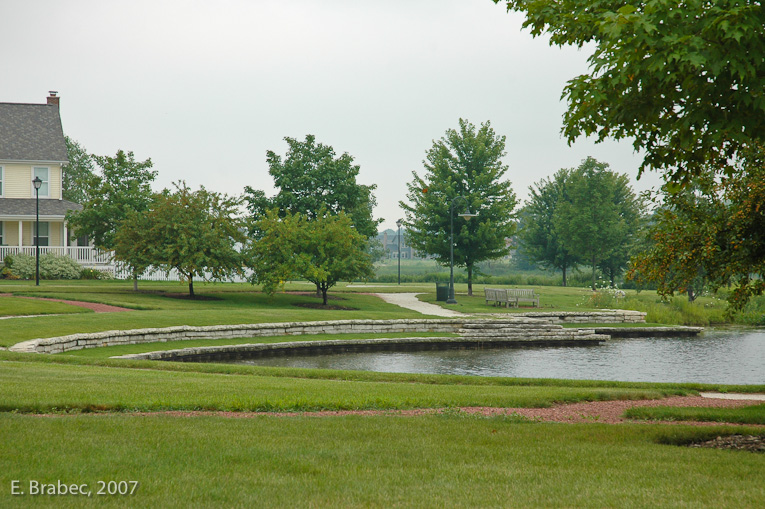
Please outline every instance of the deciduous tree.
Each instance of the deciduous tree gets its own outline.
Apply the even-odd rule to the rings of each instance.
[[[87,201],[89,197],[89,183],[94,176],[94,164],[92,156],[79,143],[68,136],[64,136],[67,149],[68,163],[64,168],[63,173],[63,180],[62,184],[63,198],[76,203],[83,203]]]
[[[195,277],[205,280],[221,280],[243,272],[243,259],[236,246],[246,241],[244,226],[238,217],[241,200],[207,190],[203,187],[196,191],[189,189],[184,182],[179,182],[174,192],[166,191],[155,195],[143,218],[126,224],[134,228],[130,236],[137,244],[128,252],[141,252],[139,259],[168,272],[174,268],[188,283],[190,297],[195,297],[193,283]],[[126,234],[120,228],[120,239]]]
[[[528,201],[521,212],[521,228],[519,232],[519,237],[527,255],[530,259],[545,268],[562,270],[563,286],[567,286],[567,269],[576,267],[582,261],[565,244],[561,235],[555,227],[555,219],[561,204],[567,199],[566,192],[566,186],[570,179],[570,170],[562,169],[549,179],[543,179],[530,188],[530,196]]]
[[[510,182],[502,179],[509,168],[500,160],[505,154],[505,137],[496,134],[488,121],[478,128],[466,120],[459,119],[459,130],[449,129],[441,139],[434,142],[424,161],[425,172],[422,177],[413,171],[413,181],[408,184],[408,203],[401,201],[400,206],[405,210],[408,242],[418,251],[432,255],[441,264],[448,265],[450,261],[451,208],[454,204],[454,266],[466,267],[468,278],[468,294],[472,295],[473,276],[479,262],[504,256],[510,251],[506,241],[515,233],[513,214],[517,201]],[[479,215],[468,222],[456,216],[464,207]]]
[[[287,280],[295,276],[303,278],[315,284],[320,289],[324,305],[327,305],[329,289],[339,281],[370,278],[373,274],[372,262],[367,250],[365,237],[354,228],[351,218],[343,212],[336,214],[323,213],[311,219],[303,215],[287,213],[282,216],[275,209],[265,214],[257,223],[256,231],[261,232],[246,255],[254,272],[251,282],[262,284],[265,292],[272,293]]]
[[[337,156],[333,147],[316,142],[315,136],[307,135],[304,142],[287,136],[288,150],[284,157],[272,151],[267,151],[267,160],[270,174],[278,191],[274,198],[267,198],[263,192],[247,186],[245,191],[248,207],[256,220],[267,210],[276,207],[282,215],[299,213],[310,219],[316,218],[321,211],[331,214],[345,213],[350,217],[357,231],[367,238],[374,237],[377,233],[377,225],[382,221],[373,217],[373,208],[376,203],[373,192],[377,185],[363,185],[356,182],[361,167],[354,163],[353,157],[347,153]]]
[[[641,170],[651,168],[663,171],[672,185],[685,184],[710,169],[732,175],[737,171],[735,161],[744,151],[765,140],[765,10],[759,0],[692,0],[681,2],[634,1],[629,3],[613,0],[589,1],[493,0],[506,2],[508,10],[526,12],[525,28],[529,26],[533,35],[549,34],[551,43],[560,46],[594,44],[594,52],[589,58],[590,72],[571,79],[563,92],[569,106],[564,118],[563,132],[570,142],[582,135],[596,135],[598,140],[630,138],[635,147],[645,153]]]
[[[553,222],[555,231],[564,245],[576,256],[585,261],[593,268],[592,289],[596,291],[596,280],[595,269],[602,263],[610,258],[617,259],[622,252],[626,264],[632,237],[636,235],[642,207],[631,188],[627,177],[610,171],[607,164],[588,157],[578,168],[569,173],[569,183],[565,186],[566,197],[557,208]]]
[[[67,215],[67,221],[75,234],[79,236],[86,235],[97,248],[106,251],[114,250],[116,233],[121,223],[133,212],[141,213],[147,209],[152,198],[151,182],[155,179],[157,172],[152,169],[152,160],[136,161],[133,152],[126,152],[119,150],[114,157],[108,156],[92,156],[99,169],[99,173],[90,177],[87,183],[86,199],[83,203],[83,211],[70,211]],[[137,278],[143,271],[137,266],[130,265],[135,287],[137,290]]]

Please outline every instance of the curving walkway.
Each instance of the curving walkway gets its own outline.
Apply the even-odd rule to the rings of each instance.
[[[374,295],[389,303],[427,315],[446,317],[462,317],[470,315],[456,311],[440,307],[440,306],[420,301],[416,296],[421,293],[376,293]]]

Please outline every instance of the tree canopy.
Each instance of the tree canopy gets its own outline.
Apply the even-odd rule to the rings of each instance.
[[[413,180],[407,184],[409,203],[399,202],[405,213],[409,244],[418,251],[432,255],[441,264],[448,265],[450,261],[450,233],[453,208],[454,248],[454,266],[466,267],[468,275],[468,293],[472,295],[472,280],[477,263],[507,255],[509,250],[506,240],[514,234],[516,226],[513,220],[513,210],[518,202],[509,181],[502,179],[509,168],[500,161],[505,154],[505,137],[496,134],[488,121],[477,128],[467,120],[459,119],[459,130],[451,129],[428,150],[424,163],[425,172],[422,177],[413,171]],[[457,216],[465,207],[478,216],[466,221]]]
[[[190,296],[194,297],[193,281],[195,277],[207,280],[219,280],[242,272],[243,260],[236,246],[246,241],[243,225],[238,219],[238,210],[241,200],[207,190],[203,187],[196,191],[189,190],[184,181],[176,184],[174,193],[167,190],[154,195],[148,209],[142,214],[132,213],[128,220],[122,223],[117,234],[118,255],[126,260],[163,269],[168,272],[174,268],[188,283]]]
[[[521,212],[519,238],[528,258],[546,268],[562,270],[563,286],[567,286],[567,269],[576,267],[582,260],[565,245],[562,237],[558,232],[555,226],[555,219],[559,212],[559,208],[566,199],[566,186],[569,182],[571,170],[561,169],[551,179],[543,179],[530,188],[530,197]]]
[[[599,162],[593,158],[587,157],[578,168],[569,173],[569,181],[566,187],[566,198],[558,205],[553,222],[555,232],[560,236],[563,245],[575,255],[586,262],[593,268],[592,289],[596,290],[596,268],[605,261],[621,259],[623,264],[613,270],[625,267],[629,258],[629,248],[632,238],[638,234],[638,225],[642,210],[641,205],[631,188],[627,177],[610,171],[608,164]]]
[[[337,214],[322,213],[311,219],[302,214],[293,214],[288,212],[281,217],[276,209],[272,209],[260,218],[255,228],[260,234],[245,255],[249,265],[253,270],[252,282],[260,284],[267,293],[273,294],[285,281],[297,276],[314,283],[321,292],[324,306],[328,301],[328,290],[339,281],[370,278],[373,274],[372,261],[366,249],[366,238],[354,227],[350,217],[341,211]]]
[[[751,157],[745,159],[748,169],[741,168],[741,178],[718,180],[708,178],[697,181],[695,186],[682,192],[666,194],[655,223],[651,229],[649,247],[633,259],[633,265],[628,275],[639,282],[653,282],[658,284],[658,292],[662,295],[671,295],[676,291],[687,292],[690,299],[698,291],[700,280],[707,281],[713,290],[729,285],[735,286],[728,298],[732,311],[740,310],[753,295],[761,295],[765,289],[765,160]]]
[[[94,164],[92,156],[76,141],[65,135],[65,141],[67,150],[68,162],[63,171],[63,180],[62,184],[63,198],[76,203],[83,203],[87,201],[89,189],[89,183],[94,176]]]
[[[369,239],[377,234],[377,226],[381,221],[373,218],[373,208],[376,203],[373,192],[377,185],[363,185],[356,182],[361,167],[354,163],[353,157],[347,153],[337,156],[333,147],[316,142],[315,136],[307,135],[304,141],[288,137],[284,138],[288,145],[288,150],[284,157],[270,150],[266,153],[269,171],[279,192],[272,198],[267,198],[264,193],[249,186],[245,187],[245,195],[248,202],[248,208],[256,220],[271,208],[277,208],[282,216],[299,213],[310,219],[317,218],[321,211],[332,214],[345,213],[351,218],[357,231]]]
[[[610,0],[583,2],[575,0],[493,0],[505,2],[508,9],[526,13],[525,27],[529,27],[533,35],[549,34],[551,44],[560,46],[594,44],[594,53],[589,58],[590,72],[570,80],[563,93],[569,105],[564,117],[563,132],[570,142],[582,135],[596,135],[598,140],[632,138],[634,147],[645,154],[641,170],[652,168],[663,171],[672,186],[689,184],[694,177],[710,169],[730,175],[737,171],[735,161],[742,152],[765,140],[765,14],[760,0],[691,0],[680,3],[650,0],[629,2]]]
[[[87,235],[95,246],[103,250],[111,250],[114,246],[114,238],[120,222],[124,220],[131,211],[139,212],[147,209],[152,198],[151,183],[156,177],[157,171],[152,169],[152,163],[150,159],[141,162],[136,160],[132,151],[126,153],[120,149],[114,157],[108,156],[92,156],[99,169],[100,175],[95,175],[88,180],[87,200],[83,204],[83,210],[69,213],[67,220],[77,235]]]

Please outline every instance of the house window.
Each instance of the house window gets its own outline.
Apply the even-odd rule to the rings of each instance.
[[[4,245],[4,230],[3,228],[4,224],[1,220],[0,223],[0,246]],[[1,167],[0,169],[1,171]]]
[[[39,236],[39,244],[33,242],[33,245],[38,245],[44,247],[49,245],[49,222],[40,222],[38,226],[39,226],[39,235],[37,235],[34,229],[34,222],[33,225],[33,230],[32,234],[35,242]]]
[[[39,197],[49,197],[49,167],[33,167],[33,178],[39,178],[43,181],[39,190]],[[34,185],[32,188],[33,198],[35,195]]]
[[[4,167],[0,166],[0,197],[3,197],[3,189],[4,175],[3,168]]]

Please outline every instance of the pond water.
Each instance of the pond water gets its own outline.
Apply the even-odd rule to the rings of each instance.
[[[709,330],[696,338],[646,338],[614,339],[599,345],[575,347],[543,347],[393,352],[342,353],[334,354],[260,358],[235,361],[239,363],[254,365],[391,372],[516,377],[661,382],[687,382],[733,384],[765,384],[765,330]]]

